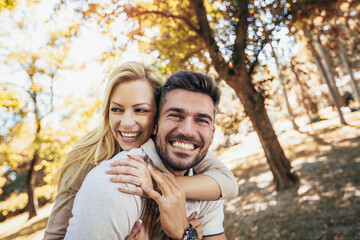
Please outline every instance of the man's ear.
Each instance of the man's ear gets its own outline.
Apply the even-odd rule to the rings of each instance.
[[[214,135],[215,135],[215,131],[216,127],[214,125],[213,130],[213,132],[211,140],[211,145],[213,143]]]
[[[158,125],[159,124],[155,123],[152,133],[154,135],[156,135],[158,130]]]

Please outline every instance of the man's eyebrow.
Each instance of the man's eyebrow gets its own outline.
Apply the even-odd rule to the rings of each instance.
[[[184,113],[184,110],[180,108],[173,107],[171,108],[170,108],[164,111],[166,112],[163,113],[167,114],[165,113],[171,112]],[[209,114],[203,113],[197,113],[196,116],[202,118],[206,118],[210,120],[212,123],[213,119]]]
[[[173,107],[166,109],[164,113],[173,112],[183,113],[185,111],[183,109],[174,107]]]

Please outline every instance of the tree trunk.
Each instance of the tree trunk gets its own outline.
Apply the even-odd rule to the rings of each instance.
[[[27,206],[26,208],[29,214],[28,219],[30,219],[36,216],[37,216],[38,207],[38,203],[37,198],[34,193],[36,180],[36,175],[35,166],[38,162],[39,158],[39,154],[38,150],[35,150],[33,157],[30,164],[30,168],[28,172],[27,179],[27,187],[28,201]]]
[[[341,106],[339,102],[337,100],[335,91],[330,82],[326,74],[323,66],[320,60],[320,58],[317,54],[315,49],[311,41],[308,41],[309,46],[314,58],[316,64],[320,72],[322,77],[326,83],[329,89],[330,95],[335,106],[337,110],[340,120],[341,124],[346,125],[348,125],[347,124],[343,116],[343,114],[341,110]]]
[[[337,87],[333,72],[333,65],[332,63],[329,55],[319,40],[317,40],[316,45],[318,51],[317,51],[320,55],[321,57],[320,62],[322,62],[322,64],[324,70],[330,85],[328,86],[331,86],[335,95],[335,97],[337,101],[340,106],[341,107],[345,106],[345,102],[340,93],[339,92],[338,87]]]
[[[318,113],[318,109],[316,103],[313,102],[305,89],[304,85],[300,79],[300,78],[297,72],[296,72],[294,64],[291,61],[290,66],[290,67],[295,77],[295,80],[300,87],[301,97],[301,101],[306,111],[307,115],[309,119],[309,123],[313,123],[312,122],[314,118],[319,118]]]
[[[274,182],[277,190],[282,190],[292,188],[297,185],[298,185],[299,181],[298,177],[292,169],[290,163],[286,157],[275,133],[264,106],[264,97],[259,93],[257,93],[247,74],[246,70],[243,70],[234,77],[229,77],[226,81],[235,91],[244,106],[245,112],[249,117],[258,136],[264,150],[264,152],[274,178]]]
[[[348,73],[354,90],[357,99],[360,103],[360,89],[358,84],[356,81],[347,56],[345,50],[345,48],[342,42],[339,39],[339,48],[341,57],[343,64],[346,69]]]
[[[278,73],[278,76],[281,88],[285,103],[289,119],[291,122],[294,130],[298,131],[299,129],[294,119],[294,116],[289,102],[286,88],[284,82],[283,76],[281,72],[280,67],[277,56],[271,43],[270,44],[271,48],[273,57],[274,57]]]
[[[251,82],[246,66],[246,55],[245,53],[248,30],[248,0],[241,1],[237,1],[237,6],[238,10],[234,16],[239,18],[239,22],[234,26],[234,30],[236,37],[233,47],[232,61],[233,65],[232,67],[225,61],[214,37],[214,35],[207,18],[207,13],[203,0],[191,0],[191,5],[197,17],[197,26],[190,24],[190,26],[203,40],[209,53],[212,63],[220,77],[224,79],[235,91],[240,100],[244,106],[245,111],[249,117],[252,123],[254,128],[258,135],[274,178],[275,185],[277,190],[287,189],[296,186],[299,181],[296,173],[292,171],[291,166],[282,149],[268,117],[264,105],[264,99],[262,95],[255,90],[254,86]]]
[[[36,179],[37,173],[35,170],[36,165],[39,161],[40,141],[41,123],[41,119],[39,116],[39,111],[37,103],[37,92],[33,90],[35,85],[33,79],[33,75],[30,75],[31,83],[32,83],[32,87],[29,91],[30,96],[33,101],[34,105],[35,123],[36,129],[35,133],[35,137],[32,143],[35,149],[34,152],[33,157],[30,163],[30,168],[27,175],[26,182],[28,198],[28,202],[26,208],[29,214],[28,220],[37,215],[38,207],[38,203],[37,198],[34,193],[36,185]]]

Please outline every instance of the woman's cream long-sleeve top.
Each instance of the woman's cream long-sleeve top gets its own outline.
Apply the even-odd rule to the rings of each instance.
[[[48,240],[55,239],[64,239],[69,222],[69,220],[72,216],[72,209],[74,200],[77,193],[80,188],[85,177],[94,166],[90,166],[83,170],[75,182],[70,187],[67,191],[62,191],[67,181],[69,181],[78,169],[80,164],[77,163],[70,166],[63,176],[59,189],[60,194],[56,196],[53,208],[48,221],[47,227],[45,230],[44,239]],[[198,165],[194,167],[194,172],[205,174],[213,178],[218,184],[220,188],[222,197],[220,199],[228,199],[236,196],[238,192],[238,187],[237,182],[232,172],[212,153],[208,152],[206,156]],[[116,191],[115,187],[113,191]]]

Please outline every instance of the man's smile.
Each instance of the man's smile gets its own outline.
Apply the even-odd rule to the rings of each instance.
[[[193,150],[198,147],[197,145],[190,143],[178,141],[174,140],[176,141],[170,141],[171,146],[173,146],[173,147],[182,149],[187,150]]]

